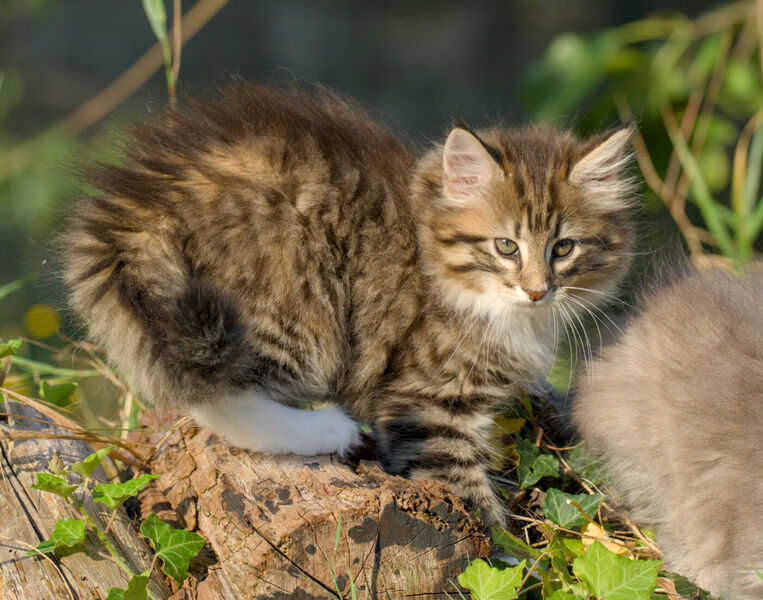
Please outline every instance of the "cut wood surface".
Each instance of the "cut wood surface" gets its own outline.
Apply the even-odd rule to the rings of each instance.
[[[0,499],[0,600],[52,600],[105,598],[110,587],[127,587],[128,575],[106,557],[95,535],[89,534],[83,545],[85,550],[62,557],[26,556],[27,551],[49,537],[60,518],[77,516],[70,504],[59,496],[31,489],[36,480],[36,473],[45,471],[50,460],[58,455],[66,466],[83,459],[94,451],[83,441],[56,438],[9,440],[8,430],[23,430],[47,434],[57,429],[46,416],[25,405],[6,399],[4,410],[11,415],[0,426],[0,469],[2,477]],[[139,573],[151,565],[151,552],[145,545],[124,510],[120,510],[110,529],[109,539],[131,569]],[[112,511],[103,505],[87,499],[86,505],[91,514],[96,515],[103,530]],[[170,593],[164,580],[155,574],[150,587],[157,597],[166,598]],[[101,468],[91,476],[100,481],[107,481]]]
[[[330,456],[306,457],[292,456],[272,457],[232,448],[212,433],[173,413],[154,411],[144,422],[146,428],[136,433],[140,440],[160,444],[150,464],[152,472],[163,475],[141,495],[141,509],[201,534],[208,544],[191,568],[191,578],[172,597],[177,600],[250,599],[266,600],[351,598],[353,585],[358,599],[446,598],[446,591],[456,596],[457,577],[473,558],[487,556],[490,547],[482,525],[442,483],[424,481],[414,482],[385,474],[375,462],[362,461],[351,467]],[[167,428],[176,425],[168,437]]]

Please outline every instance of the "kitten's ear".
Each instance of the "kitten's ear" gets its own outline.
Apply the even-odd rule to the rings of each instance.
[[[594,139],[591,147],[576,163],[570,172],[569,179],[571,183],[582,188],[592,196],[605,203],[616,203],[626,201],[631,190],[632,181],[621,173],[629,163],[631,157],[628,151],[628,143],[634,130],[634,126],[628,126]]]
[[[443,154],[443,189],[446,197],[457,202],[467,201],[474,198],[492,178],[500,174],[501,170],[499,165],[480,140],[476,136],[465,129],[456,126],[450,133],[445,143]]]

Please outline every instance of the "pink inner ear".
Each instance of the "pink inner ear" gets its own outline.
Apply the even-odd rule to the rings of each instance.
[[[448,183],[458,186],[468,186],[480,184],[486,181],[486,176],[480,172],[481,168],[480,161],[470,154],[464,153],[449,153],[446,158],[448,175]]]

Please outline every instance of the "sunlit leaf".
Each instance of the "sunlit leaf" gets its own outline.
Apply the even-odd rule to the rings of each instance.
[[[192,532],[182,529],[176,529],[160,520],[152,511],[141,525],[140,530],[143,535],[150,540],[156,552],[163,561],[163,572],[174,579],[180,587],[187,576],[190,562],[199,552],[205,543],[203,538]]]
[[[30,486],[31,488],[55,494],[64,498],[68,498],[73,491],[77,489],[80,485],[70,485],[64,478],[48,473],[36,473],[36,483]]]
[[[576,575],[587,583],[592,593],[596,595],[600,600],[647,600],[656,587],[657,581],[657,574],[662,562],[654,560],[633,560],[616,555],[605,548],[600,542],[596,542],[586,550],[584,554],[573,562],[573,570]]]
[[[75,462],[71,467],[72,471],[78,473],[84,477],[89,477],[106,457],[117,447],[113,445],[111,445],[95,452],[87,457],[82,461]]]
[[[115,510],[129,498],[136,496],[146,487],[151,480],[158,479],[160,475],[152,474],[143,474],[133,479],[122,483],[99,484],[94,487],[92,493],[93,500],[103,503]]]
[[[63,546],[71,547],[83,541],[85,536],[85,525],[84,521],[78,519],[64,518],[58,521],[54,530],[48,539],[41,542],[36,547],[39,552],[46,553],[51,552],[57,548]],[[31,557],[37,553],[31,550],[26,554]]]
[[[517,597],[517,589],[522,581],[525,565],[525,560],[514,567],[499,569],[491,566],[481,559],[475,559],[458,578],[459,584],[470,590],[472,598],[476,600],[511,600]]]

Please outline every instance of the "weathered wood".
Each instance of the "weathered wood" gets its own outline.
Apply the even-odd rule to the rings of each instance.
[[[489,546],[481,524],[469,515],[462,502],[438,482],[413,482],[383,473],[377,464],[363,461],[354,469],[329,456],[309,457],[271,457],[232,448],[212,433],[185,420],[160,447],[152,462],[152,472],[165,474],[140,497],[144,514],[152,510],[167,520],[174,512],[179,523],[205,537],[211,554],[194,569],[196,579],[172,598],[205,600],[254,598],[265,600],[350,598],[351,576],[358,598],[445,598],[444,590],[454,593],[454,581],[472,559],[487,555]],[[153,413],[142,438],[157,443],[178,415]]]
[[[105,598],[110,587],[125,587],[129,577],[116,564],[99,553],[100,544],[94,536],[88,535],[83,545],[87,552],[76,552],[60,558],[26,557],[27,550],[49,536],[60,518],[76,518],[76,513],[67,501],[55,495],[31,489],[38,472],[45,471],[50,460],[57,454],[67,466],[92,454],[92,448],[82,441],[61,439],[30,439],[10,441],[0,431],[0,470],[2,477],[0,500],[0,598],[7,600],[95,599]],[[144,571],[151,564],[151,555],[124,510],[120,510],[111,527],[108,538],[134,573]],[[6,400],[5,411],[11,414],[3,428],[43,431],[55,429],[42,414],[20,403]],[[104,505],[87,500],[86,505],[90,513],[98,518],[103,529],[113,512]],[[167,598],[169,591],[163,579],[155,574],[150,587],[158,598]],[[96,480],[107,481],[101,469],[92,474]]]

